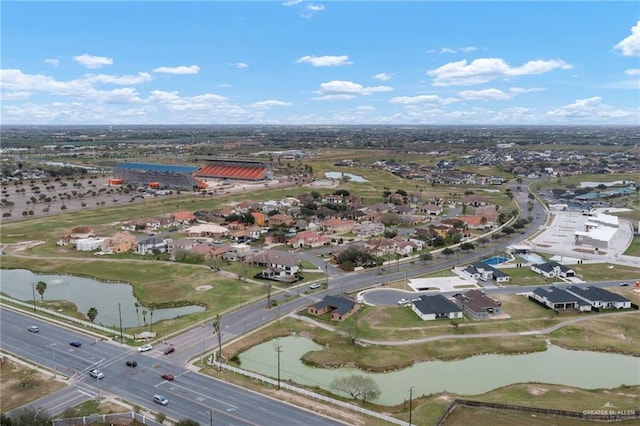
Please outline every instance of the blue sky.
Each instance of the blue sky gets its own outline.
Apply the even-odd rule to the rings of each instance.
[[[485,125],[536,124],[640,124],[640,6],[635,2],[474,2],[293,1],[221,2],[116,1],[104,2],[1,2],[1,119],[3,124],[329,124]]]

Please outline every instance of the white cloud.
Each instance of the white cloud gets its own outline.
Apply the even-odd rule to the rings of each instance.
[[[129,75],[117,76],[101,74],[96,75],[88,74],[82,78],[84,81],[91,82],[111,84],[122,85],[135,85],[144,83],[152,80],[153,76],[150,74],[145,72],[141,72],[136,75]]]
[[[425,103],[430,104],[445,105],[457,102],[457,99],[453,98],[442,98],[437,95],[419,95],[411,97],[405,96],[396,97],[392,98],[390,102],[396,104],[412,105],[417,104],[421,104]]]
[[[43,62],[51,65],[57,67],[59,64],[59,60],[55,58],[47,58],[43,60]]]
[[[478,90],[472,90],[460,91],[458,94],[459,97],[466,100],[483,100],[487,101],[492,100],[506,100],[511,99],[518,95],[543,90],[545,89],[538,88],[524,89],[525,88],[514,87],[505,92],[505,91],[499,89],[493,88]]]
[[[428,75],[434,77],[433,86],[464,85],[472,85],[484,83],[492,80],[501,78],[506,79],[510,77],[527,75],[542,74],[557,69],[570,69],[572,66],[561,60],[540,60],[530,61],[519,67],[512,67],[503,60],[499,58],[479,58],[468,64],[466,60],[448,63],[436,69],[427,71]]]
[[[320,4],[306,3],[305,2],[302,9],[299,14],[303,17],[308,19],[312,17],[315,13],[325,10],[325,6]]]
[[[624,56],[640,56],[640,21],[638,21],[635,26],[631,27],[631,34],[622,40],[614,46],[614,49],[619,51]]]
[[[339,66],[353,64],[349,61],[349,57],[346,55],[341,55],[339,56],[304,56],[297,59],[295,63],[308,63],[315,67]]]
[[[426,52],[428,53],[449,54],[451,54],[461,52],[467,53],[470,52],[477,50],[477,48],[473,46],[464,46],[466,47],[456,48],[444,47],[437,49],[431,49]]]
[[[290,1],[283,2],[282,5],[285,6],[293,6],[298,4],[302,2],[304,0],[288,0]]]
[[[383,81],[387,81],[391,79],[392,78],[394,74],[386,73],[378,73],[380,74],[376,74],[373,78]]]
[[[18,100],[22,100],[27,99],[33,95],[33,92],[25,91],[13,91],[9,92],[0,92],[0,100],[5,101]]]
[[[633,117],[636,121],[640,120],[640,108],[628,109],[617,108],[603,103],[601,97],[596,96],[591,98],[579,99],[572,103],[553,110],[549,110],[546,115],[555,119],[559,118],[569,122],[576,120],[583,123],[605,123],[620,120],[627,120]]]
[[[190,66],[186,66],[168,67],[164,66],[160,67],[154,69],[153,72],[157,73],[178,74],[196,74],[200,71],[200,67],[196,65],[192,65]]]
[[[322,96],[319,98],[315,98],[315,100],[320,100],[351,99],[357,96],[368,95],[375,93],[392,91],[393,89],[387,86],[379,86],[365,87],[357,83],[349,81],[334,80],[326,83],[321,83],[320,90],[316,92]]]
[[[103,67],[105,65],[110,65],[114,63],[112,58],[98,56],[94,56],[87,54],[82,54],[84,55],[74,56],[74,60],[87,68],[91,69],[95,69]]]
[[[625,70],[625,75],[632,76],[640,75],[640,68],[635,68],[633,69],[629,69]]]
[[[262,101],[256,102],[250,105],[252,106],[259,109],[268,109],[272,107],[281,106],[291,106],[292,104],[293,103],[283,101],[273,100],[264,100],[266,101]]]
[[[243,62],[235,62],[235,63],[228,64],[232,66],[233,66],[239,69],[249,68],[249,65]]]
[[[217,84],[217,87],[224,88],[231,88],[232,86],[231,84],[225,83],[224,83]]]
[[[370,112],[375,111],[376,108],[374,106],[368,105],[365,105],[356,107],[356,112],[366,113]]]

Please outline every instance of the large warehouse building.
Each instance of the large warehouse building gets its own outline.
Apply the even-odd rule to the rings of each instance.
[[[271,173],[268,164],[260,161],[246,160],[215,159],[210,157],[201,157],[197,159],[205,164],[201,166],[184,166],[161,164],[127,163],[117,164],[113,169],[114,178],[126,184],[138,185],[161,189],[174,188],[189,190],[208,187],[206,180],[223,180],[252,182],[261,181],[271,177]]]

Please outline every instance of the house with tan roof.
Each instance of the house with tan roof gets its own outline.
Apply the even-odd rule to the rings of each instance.
[[[295,248],[311,248],[320,247],[324,245],[330,244],[331,240],[329,237],[322,235],[312,231],[302,231],[297,234],[293,237],[288,240],[287,243],[288,244]]]
[[[338,234],[347,233],[351,232],[353,228],[356,224],[356,222],[352,220],[346,220],[338,218],[331,218],[324,221],[320,224],[322,228],[326,233],[331,234]]]
[[[290,226],[294,223],[294,218],[288,215],[282,214],[278,214],[271,216],[268,218],[268,222],[270,227],[277,226],[281,225]]]
[[[137,244],[136,238],[132,235],[125,231],[126,232],[119,232],[104,241],[101,247],[101,250],[106,253],[116,254],[128,252],[133,251]]]

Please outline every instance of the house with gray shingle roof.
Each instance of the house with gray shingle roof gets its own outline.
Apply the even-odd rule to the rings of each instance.
[[[547,263],[536,264],[531,266],[532,271],[537,273],[546,277],[575,277],[575,271],[568,267],[557,262],[545,262]]]
[[[581,311],[591,311],[591,305],[575,295],[555,286],[548,287],[538,287],[528,296],[543,305],[549,308],[557,311],[573,309]]]
[[[453,319],[463,317],[462,309],[457,305],[445,297],[438,294],[439,295],[427,296],[422,296],[416,301],[411,304],[412,310],[423,320],[432,320],[444,318]]]
[[[592,286],[584,288],[584,287],[571,286],[566,289],[569,293],[573,294],[588,303],[594,308],[607,309],[615,308],[616,309],[631,308],[631,301],[623,296],[613,293],[601,288]]]

